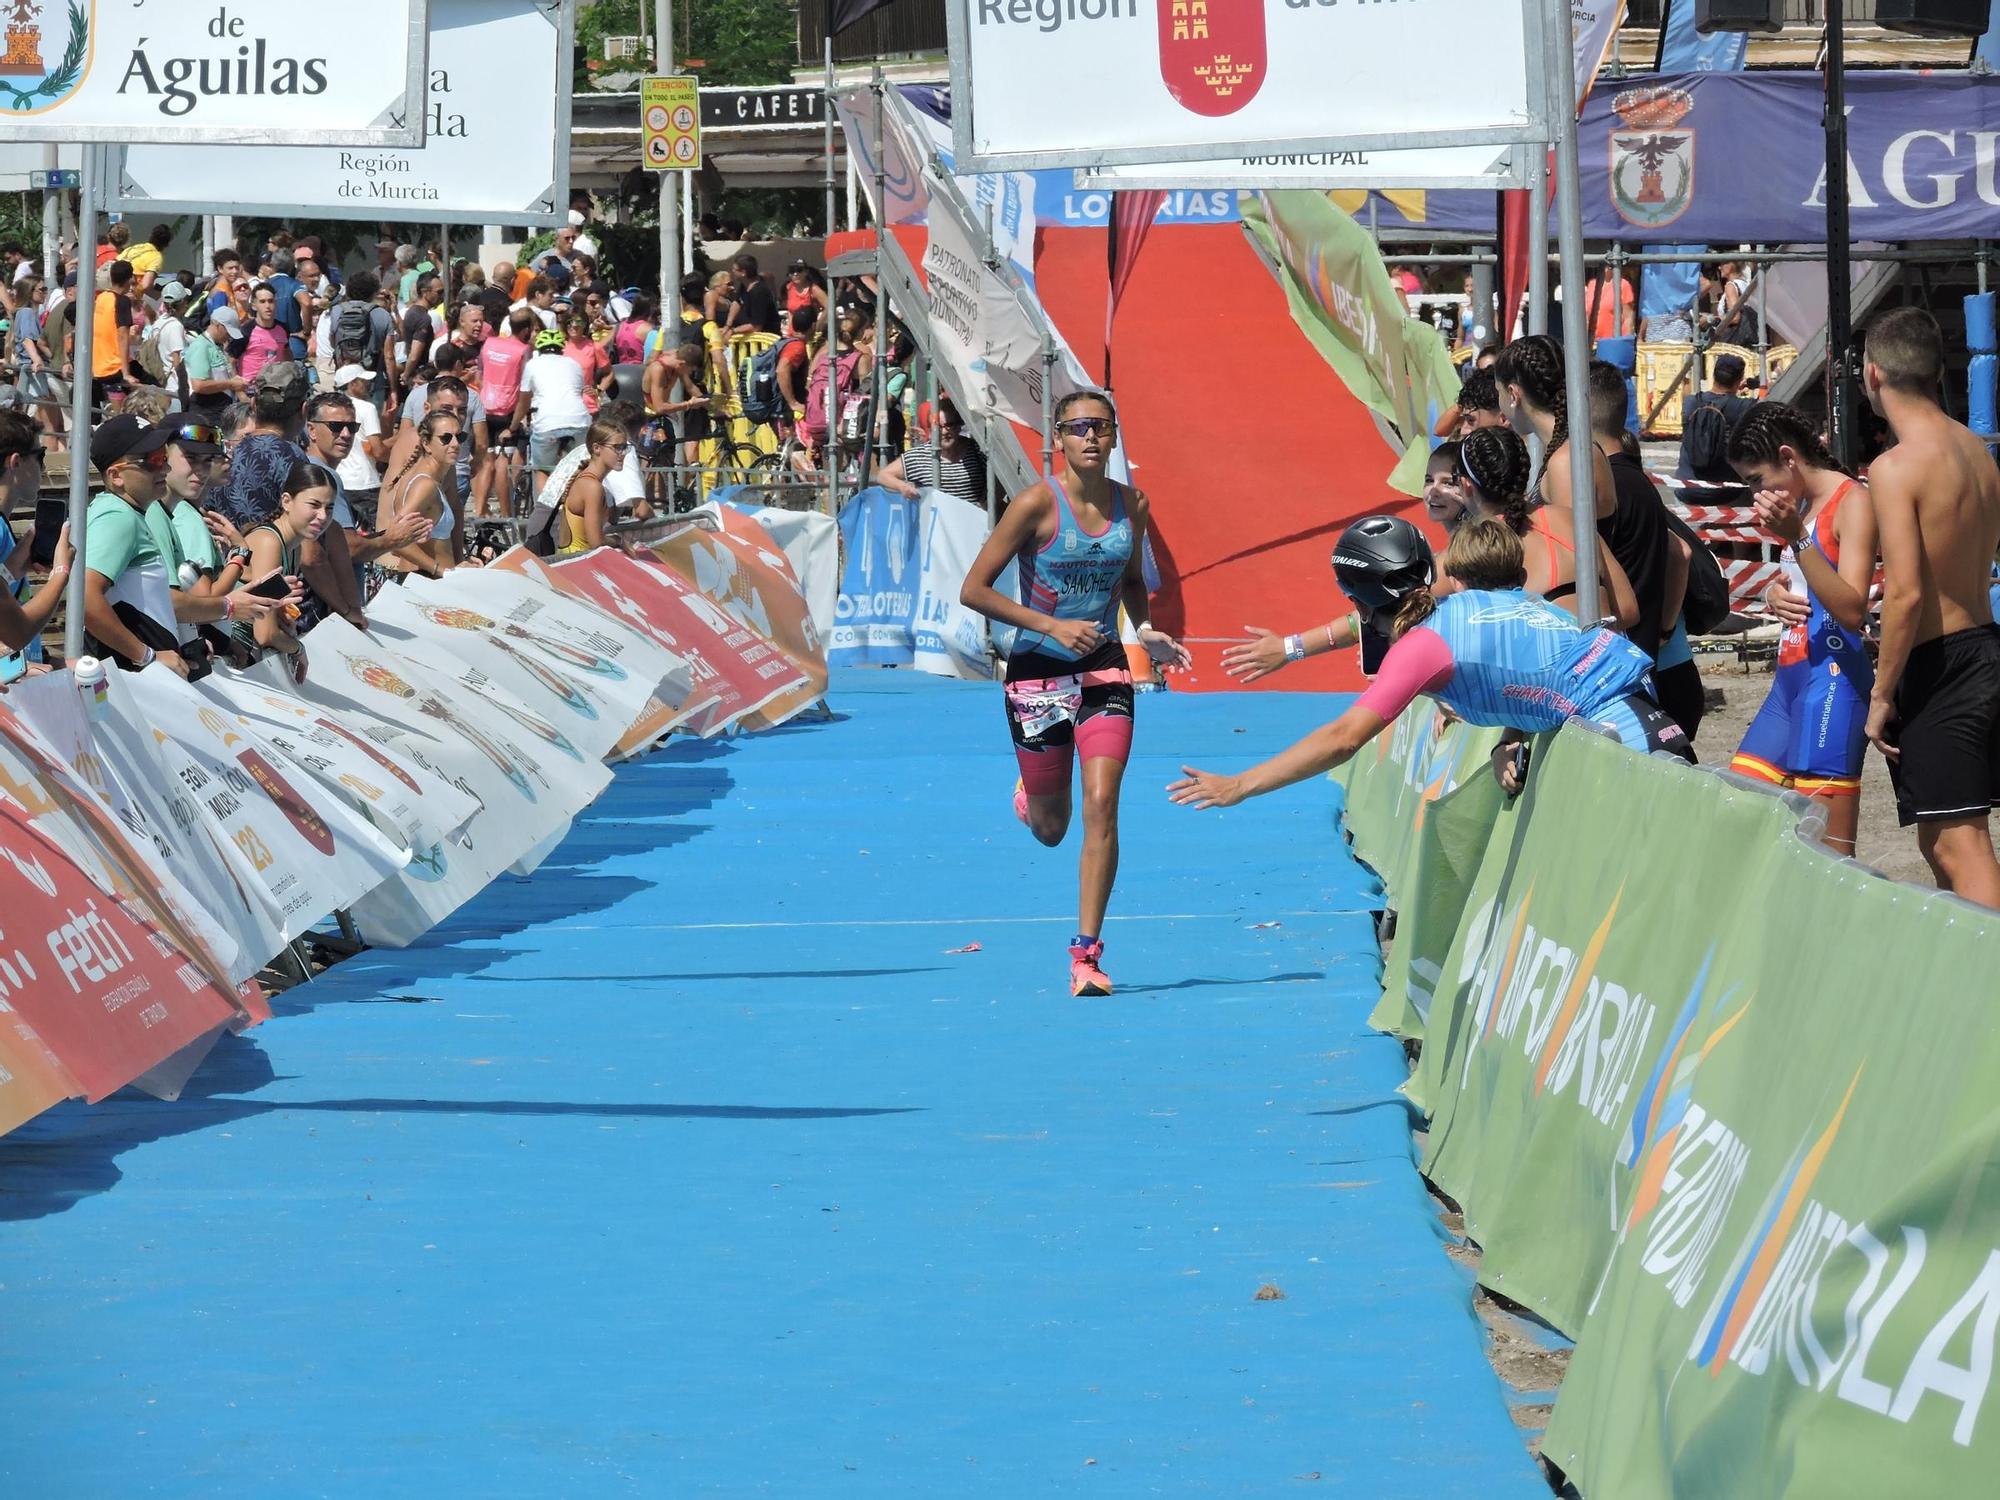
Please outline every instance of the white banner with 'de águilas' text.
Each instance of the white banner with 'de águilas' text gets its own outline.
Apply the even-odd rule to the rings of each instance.
[[[554,223],[567,208],[571,43],[568,7],[545,0],[432,0],[425,141],[414,149],[364,149],[315,145],[289,147],[132,144],[112,178],[113,206],[132,213],[247,212],[250,205],[282,206],[289,217],[509,224]]]
[[[0,139],[114,142],[180,140],[212,143],[418,145],[423,138],[426,0],[341,0],[337,7],[232,0],[11,0],[4,53],[0,53]],[[228,197],[232,185],[218,183],[218,196]]]

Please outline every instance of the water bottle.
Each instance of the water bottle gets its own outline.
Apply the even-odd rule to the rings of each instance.
[[[92,722],[101,722],[108,717],[108,675],[104,662],[94,657],[86,655],[78,658],[74,668],[74,679],[84,702],[86,715]]]

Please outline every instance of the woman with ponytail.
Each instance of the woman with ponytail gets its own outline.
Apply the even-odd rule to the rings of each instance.
[[[1826,845],[1843,856],[1854,854],[1869,702],[1875,675],[1863,638],[1877,550],[1876,520],[1865,490],[1837,466],[1810,422],[1787,404],[1761,403],[1731,435],[1730,463],[1755,489],[1758,522],[1787,545],[1786,582],[1770,591],[1770,605],[1785,626],[1772,687],[1731,762],[1731,771],[1801,792],[1823,805],[1827,816]]]
[[[1651,698],[1651,658],[1620,635],[1604,628],[1584,628],[1558,607],[1526,591],[1525,554],[1519,534],[1500,519],[1469,519],[1455,530],[1444,557],[1445,572],[1458,587],[1448,594],[1435,587],[1431,549],[1410,521],[1375,515],[1346,529],[1335,549],[1335,573],[1364,627],[1393,639],[1375,680],[1345,714],[1260,765],[1232,776],[1192,769],[1167,789],[1174,803],[1200,808],[1225,806],[1317,776],[1345,762],[1392,723],[1422,693],[1469,723],[1532,733],[1556,729],[1574,717],[1607,732],[1641,754],[1662,751],[1692,761],[1687,737]],[[1496,772],[1511,791],[1516,789],[1496,757]]]
[[[1526,443],[1510,428],[1480,428],[1467,435],[1461,445],[1457,471],[1466,496],[1480,516],[1503,521],[1521,538],[1530,589],[1575,613],[1575,544],[1573,519],[1566,506],[1540,504],[1530,491],[1531,467]],[[1628,631],[1639,619],[1638,602],[1626,575],[1602,540],[1592,537],[1597,549],[1604,615]]]
[[[1616,512],[1615,482],[1607,460],[1586,432],[1575,446],[1570,443],[1564,359],[1561,347],[1548,335],[1531,335],[1513,341],[1502,349],[1493,367],[1502,412],[1512,430],[1523,437],[1538,436],[1543,445],[1543,465],[1528,486],[1529,497],[1547,508],[1545,524],[1560,548],[1574,549],[1573,508],[1571,501],[1572,454],[1581,452],[1591,462],[1596,518],[1602,521]]]

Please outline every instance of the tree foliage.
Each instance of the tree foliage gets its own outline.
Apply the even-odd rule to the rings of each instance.
[[[796,53],[796,9],[793,0],[675,0],[674,22],[676,62],[699,59],[702,66],[691,70],[709,85],[766,85],[790,82]],[[653,0],[598,0],[579,9],[576,30],[579,88],[589,88],[591,75],[652,69],[651,55],[617,63],[603,59],[603,39],[613,36],[644,36],[650,41],[655,11]]]
[[[684,56],[703,60],[699,73],[704,83],[716,85],[770,85],[790,82],[797,53],[796,6],[785,0],[685,0]]]

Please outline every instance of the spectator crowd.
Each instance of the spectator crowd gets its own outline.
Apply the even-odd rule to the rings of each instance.
[[[303,675],[302,634],[329,613],[364,625],[368,598],[387,582],[483,563],[518,538],[543,555],[582,551],[610,540],[620,520],[648,521],[720,478],[817,481],[828,464],[907,492],[928,484],[985,505],[986,465],[947,396],[919,402],[907,332],[897,323],[877,350],[878,315],[865,285],[829,285],[803,260],[775,279],[747,252],[713,273],[688,275],[673,310],[635,287],[615,288],[578,212],[542,250],[517,262],[448,261],[442,248],[380,239],[370,266],[343,271],[325,236],[277,230],[251,251],[225,245],[202,269],[168,269],[174,235],[165,224],[136,241],[129,223],[111,224],[92,254],[70,254],[52,283],[19,245],[1,245],[0,452],[14,512],[33,506],[48,455],[72,448],[97,471],[78,603],[93,654],[133,669],[156,659],[187,676],[276,653]],[[40,634],[68,588],[69,547],[47,527],[0,555],[10,587],[0,618],[0,682],[38,668]],[[95,425],[79,438],[67,429],[77,382],[87,381]],[[77,368],[79,322],[91,318],[87,371]]]

